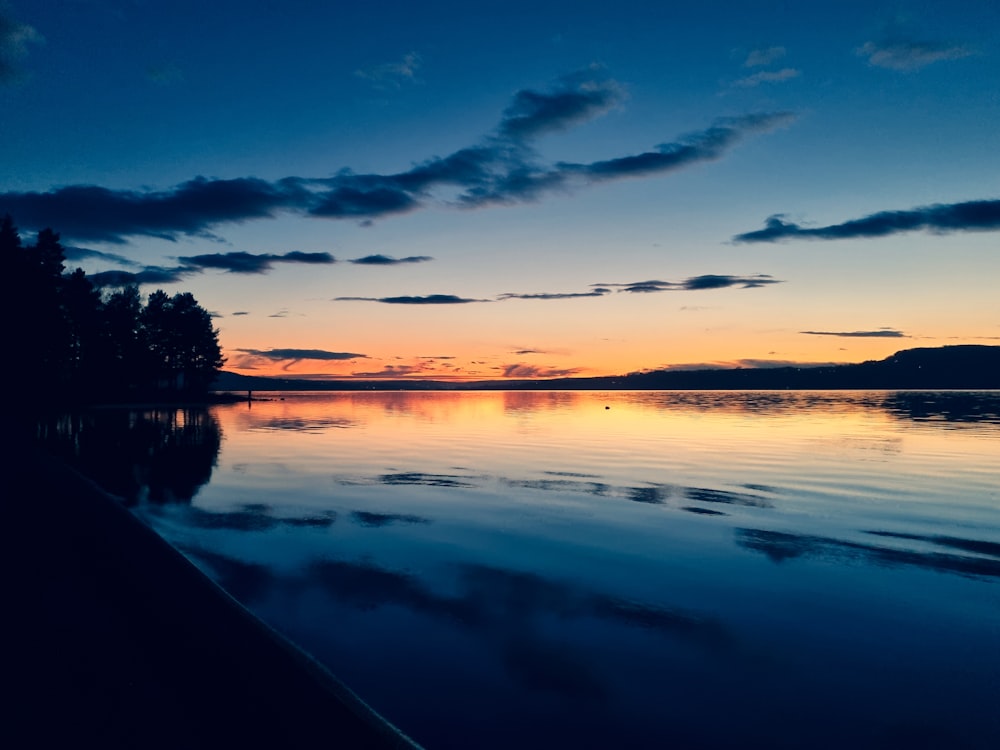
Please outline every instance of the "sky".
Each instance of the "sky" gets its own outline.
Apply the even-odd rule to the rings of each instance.
[[[10,213],[26,242],[45,226],[61,233],[69,270],[79,267],[107,291],[138,282],[141,293],[189,291],[214,316],[228,371],[284,377],[481,379],[611,375],[665,368],[860,362],[914,347],[1000,343],[1000,10],[996,0],[756,2],[419,2],[337,3],[309,1],[0,0],[0,214]]]

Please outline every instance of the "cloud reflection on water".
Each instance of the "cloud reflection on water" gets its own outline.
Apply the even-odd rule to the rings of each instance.
[[[398,523],[409,524],[426,524],[432,521],[428,518],[411,514],[389,513],[379,513],[367,511],[352,511],[351,516],[352,520],[360,525],[371,528],[377,528]]]
[[[634,628],[710,650],[730,650],[736,641],[720,619],[682,608],[675,609],[603,593],[578,584],[552,579],[533,573],[506,569],[475,563],[456,563],[446,567],[452,574],[451,593],[439,593],[414,574],[385,568],[368,560],[354,561],[315,558],[305,563],[296,574],[279,574],[266,565],[251,563],[198,546],[181,545],[185,553],[211,570],[221,585],[243,603],[260,603],[273,593],[302,597],[315,588],[321,590],[334,602],[363,612],[386,607],[399,607],[420,615],[449,622],[494,642],[508,675],[524,688],[556,693],[579,699],[601,699],[607,694],[591,656],[581,644],[565,638],[555,641],[547,634],[546,622],[579,623],[593,621],[630,629]]]
[[[483,475],[447,475],[413,471],[380,474],[371,476],[337,477],[335,481],[347,485],[416,485],[462,489],[481,489],[490,479],[508,487],[536,491],[585,495],[604,498],[621,498],[640,503],[662,505],[674,498],[697,502],[761,508],[772,508],[774,503],[761,495],[776,492],[773,487],[758,485],[741,485],[747,489],[752,489],[756,494],[729,490],[650,483],[645,486],[614,485],[606,482],[584,480],[589,478],[598,479],[599,475],[570,472],[544,471],[545,477],[516,479],[509,477],[490,477]],[[719,514],[708,511],[696,511],[708,515]],[[684,506],[687,511],[693,506]]]
[[[943,573],[952,573],[969,577],[1000,577],[1000,557],[995,559],[936,552],[925,552],[872,545],[814,535],[745,528],[735,530],[737,544],[747,549],[762,553],[776,563],[803,557],[811,557],[839,564],[865,564],[883,567],[912,566]],[[999,546],[992,543],[951,539],[951,546],[970,548],[984,546],[989,549]],[[899,538],[922,538],[917,536],[885,534]]]

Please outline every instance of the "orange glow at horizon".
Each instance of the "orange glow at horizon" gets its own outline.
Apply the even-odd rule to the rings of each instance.
[[[884,359],[900,350],[922,346],[940,346],[946,343],[979,343],[975,341],[922,342],[906,338],[842,338],[818,336],[784,336],[686,339],[675,337],[656,348],[645,342],[611,341],[594,342],[591,348],[576,346],[558,350],[505,348],[491,353],[478,346],[473,352],[445,344],[426,348],[427,354],[410,355],[369,353],[364,356],[334,360],[302,358],[277,360],[232,349],[224,350],[227,361],[223,369],[245,375],[295,379],[434,380],[452,381],[549,379],[564,377],[612,377],[636,372],[675,368],[750,367],[785,364],[800,365],[859,362]],[[378,350],[398,352],[413,346],[387,342],[378,341]]]

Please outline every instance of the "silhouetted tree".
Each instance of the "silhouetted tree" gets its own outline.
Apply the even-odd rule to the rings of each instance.
[[[105,300],[103,309],[104,329],[101,344],[105,375],[105,387],[112,396],[122,397],[130,393],[135,394],[143,377],[146,357],[140,337],[140,324],[141,302],[137,286],[130,285],[112,293]]]
[[[78,268],[64,280],[62,291],[62,302],[69,324],[69,345],[66,362],[66,368],[74,396],[78,397],[85,394],[96,395],[100,390],[103,362],[102,353],[110,350],[110,340],[106,345],[103,303],[100,292],[91,283],[82,269]]]
[[[218,331],[212,327],[211,315],[201,307],[191,293],[178,293],[171,298],[160,289],[149,296],[147,304],[140,317],[152,374],[158,387],[181,391],[204,391],[209,387],[224,362],[218,342]]]
[[[57,234],[49,230],[40,231],[34,246],[24,247],[11,218],[6,215],[0,225],[0,248],[4,265],[13,281],[4,297],[5,306],[3,310],[4,342],[11,358],[9,367],[22,395],[28,398],[65,386],[65,362],[69,346],[69,325],[60,299],[64,253]]]
[[[2,220],[0,220],[0,252],[5,261],[9,261],[13,253],[21,249],[21,239],[10,214],[5,214]]]
[[[26,400],[36,397],[51,399],[120,399],[182,393],[192,395],[208,391],[224,361],[211,317],[189,292],[169,296],[160,289],[152,294],[144,308],[137,285],[126,286],[103,297],[81,269],[64,275],[65,254],[58,234],[47,228],[39,232],[34,244],[25,248],[9,214],[0,221],[0,260],[14,281],[6,294],[0,296],[3,337],[8,353],[8,374]]]

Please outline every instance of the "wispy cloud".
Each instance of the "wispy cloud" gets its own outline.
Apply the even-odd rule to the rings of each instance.
[[[64,236],[122,244],[129,236],[151,236],[173,241],[183,235],[210,237],[209,228],[224,223],[271,217],[281,210],[293,208],[308,192],[287,180],[271,183],[255,178],[242,178],[223,180],[198,177],[165,191],[140,191],[114,190],[92,185],[72,185],[43,192],[11,192],[0,194],[0,206],[4,212],[16,216],[22,225],[33,227],[57,226]]]
[[[772,46],[772,47],[756,49],[749,52],[743,64],[746,67],[760,67],[770,65],[786,55],[786,49],[782,46]]]
[[[904,40],[896,40],[876,42],[869,41],[856,50],[857,55],[866,58],[870,65],[905,72],[918,70],[937,62],[964,58],[972,55],[973,51],[967,46],[930,41]]]
[[[282,363],[282,370],[287,370],[304,360],[334,362],[368,358],[365,354],[346,352],[337,352],[318,349],[278,348],[263,350],[248,348],[241,348],[233,350],[238,355],[229,359],[229,366],[238,369],[255,369],[263,364]]]
[[[498,129],[500,135],[518,141],[529,139],[546,133],[564,130],[604,113],[624,100],[625,94],[621,85],[612,80],[602,80],[594,76],[596,68],[592,68],[563,77],[551,91],[543,92],[525,89],[516,92],[513,101],[504,112]]]
[[[581,372],[580,368],[557,368],[532,365],[521,363],[504,365],[499,368],[503,378],[547,378],[568,377],[577,374]]]
[[[398,62],[383,63],[355,71],[356,76],[372,83],[378,89],[399,89],[405,83],[410,83],[416,81],[416,74],[422,64],[421,56],[414,52],[409,52]]]
[[[422,367],[413,365],[393,365],[389,364],[380,370],[372,371],[362,371],[352,372],[352,377],[363,378],[377,379],[394,378],[403,378],[417,376],[424,376],[428,374]]]
[[[735,287],[742,288],[756,288],[784,282],[768,274],[759,274],[748,276],[706,274],[701,276],[690,277],[682,281],[649,280],[622,284],[602,284],[597,286],[604,288],[615,288],[621,291],[631,293],[650,293],[670,291],[695,291]]]
[[[766,132],[790,124],[796,116],[789,112],[755,114],[729,118],[720,118],[707,129],[689,135],[677,141],[661,144],[654,151],[586,164],[575,164],[562,162],[539,182],[549,188],[553,182],[565,183],[576,177],[588,182],[594,182],[667,173],[697,162],[717,160],[749,135]]]
[[[140,267],[140,264],[122,255],[118,254],[70,245],[71,246],[64,246],[64,252],[66,260],[70,261],[89,260],[99,260],[116,264],[127,267]]]
[[[396,258],[380,254],[374,254],[366,256],[348,261],[353,264],[368,265],[393,265],[419,263],[434,260],[429,256],[410,256],[402,258]]]
[[[586,292],[564,293],[543,292],[539,293],[505,293],[498,295],[497,300],[519,299],[536,300],[556,300],[595,297],[603,296],[611,292],[606,288],[598,287]]]
[[[217,269],[233,273],[250,274],[260,274],[271,270],[275,263],[288,263],[318,265],[328,265],[336,263],[336,258],[327,252],[310,252],[292,251],[282,254],[255,254],[238,251],[235,252],[207,254],[177,257],[183,267],[194,269]]]
[[[341,361],[367,357],[363,354],[346,352],[335,352],[317,349],[279,348],[265,350],[251,349],[236,349],[236,351],[276,361],[294,360],[298,361],[304,359],[326,361]]]
[[[312,253],[293,251],[282,254],[256,254],[238,251],[226,253],[218,253],[178,257],[179,265],[172,267],[146,266],[137,271],[113,270],[100,272],[88,275],[92,283],[99,288],[129,285],[164,284],[175,283],[191,276],[211,269],[243,274],[262,274],[271,270],[276,263],[327,265],[336,263],[336,259],[328,253],[322,252]],[[67,257],[88,258],[99,258],[135,268],[138,264],[120,255],[76,248],[73,254],[67,253]]]
[[[854,338],[908,338],[908,336],[902,332],[891,328],[882,328],[877,330],[855,331],[801,331],[798,333],[809,335]]]
[[[740,88],[752,88],[758,86],[763,83],[774,83],[789,80],[797,77],[801,74],[799,70],[789,67],[774,71],[760,71],[746,77],[735,80],[731,85]]]
[[[0,84],[16,82],[22,76],[21,61],[28,55],[29,45],[42,43],[44,39],[33,26],[18,22],[10,15],[9,11],[4,5],[0,3]]]
[[[462,297],[449,294],[433,294],[424,296],[398,296],[377,298],[373,297],[336,297],[333,301],[364,301],[388,304],[411,305],[441,305],[462,304],[489,301]]]
[[[804,362],[792,360],[779,360],[748,358],[730,360],[665,364],[655,369],[667,371],[693,371],[734,369],[743,368],[766,369],[773,369],[785,367],[804,367],[824,365],[835,363],[826,363]]]
[[[882,237],[904,232],[923,230],[941,233],[963,231],[994,231],[1000,229],[1000,200],[981,200],[950,204],[937,204],[906,210],[880,212],[839,224],[812,228],[785,221],[782,214],[774,214],[766,220],[764,229],[740,234],[733,237],[733,241],[739,243],[772,242],[788,239],[822,239],[826,240],[865,237]]]
[[[532,141],[541,135],[565,130],[601,114],[623,101],[622,87],[592,68],[558,80],[550,91],[519,90],[494,131],[477,143],[446,156],[429,159],[403,172],[392,174],[358,174],[346,169],[326,178],[292,176],[271,182],[252,177],[229,179],[198,177],[165,190],[115,190],[93,185],[69,185],[42,192],[0,192],[0,211],[12,214],[26,228],[58,227],[65,237],[115,243],[125,242],[129,237],[148,236],[174,241],[183,236],[215,237],[211,232],[220,225],[269,218],[285,213],[326,218],[366,221],[436,206],[471,208],[535,201],[548,194],[620,179],[659,176],[703,162],[720,159],[746,138],[785,126],[795,118],[790,112],[758,113],[718,119],[707,128],[640,153],[591,162],[540,162]],[[440,189],[447,189],[448,199],[440,198]]]
[[[98,288],[114,287],[134,285],[157,285],[177,283],[198,270],[185,267],[174,267],[170,268],[155,266],[147,266],[136,272],[121,270],[111,270],[88,274],[87,277],[94,286]]]
[[[556,292],[504,293],[497,295],[493,300],[468,298],[447,294],[438,294],[423,296],[367,297],[346,296],[334,298],[334,301],[362,301],[392,304],[454,304],[514,300],[539,300],[546,301],[604,297],[615,292],[640,293],[675,291],[697,291],[735,287],[745,289],[762,287],[784,282],[768,274],[758,274],[747,276],[707,274],[676,281],[650,280],[626,283],[612,283],[592,284],[590,290],[579,292]]]

